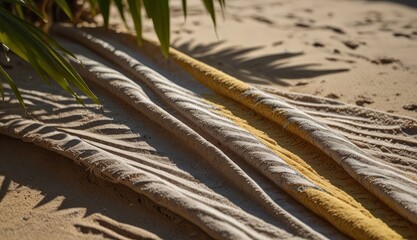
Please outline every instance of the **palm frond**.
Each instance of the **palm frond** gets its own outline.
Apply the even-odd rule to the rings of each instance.
[[[122,20],[126,25],[125,10],[124,5],[124,1],[120,0],[114,0],[114,2],[117,8],[121,18],[122,18]]]
[[[110,8],[111,0],[97,0],[97,2],[98,6],[103,17],[104,25],[106,27],[110,26],[109,25]]]
[[[57,83],[70,94],[73,95],[80,103],[84,103],[73,90],[71,86],[72,85],[79,89],[98,104],[99,102],[97,98],[87,86],[81,77],[68,61],[66,57],[74,57],[61,47],[48,35],[36,27],[0,8],[0,41],[20,57],[31,64],[35,70],[44,80],[48,81],[48,76]],[[15,95],[19,98],[18,93],[14,91]]]
[[[135,28],[136,33],[137,37],[138,44],[141,45],[142,33],[142,29],[141,10],[141,2],[136,0],[128,0],[129,10],[131,14]]]
[[[13,13],[4,9],[4,5],[0,5],[0,44],[7,46],[12,51],[24,60],[30,63],[39,76],[48,83],[50,78],[56,82],[70,94],[74,96],[79,102],[83,104],[82,100],[78,96],[73,89],[73,87],[80,90],[95,102],[100,102],[69,62],[67,58],[75,58],[74,55],[63,48],[46,33],[42,32],[39,28],[34,26],[33,23],[25,21],[27,10],[32,12],[45,22],[52,19],[48,14],[48,10],[53,2],[70,20],[75,21],[73,15],[73,11],[66,0],[39,0],[42,6],[42,11],[38,9],[33,0],[0,0],[0,2],[8,3],[12,5]],[[97,12],[101,13],[105,27],[109,27],[111,3],[115,4],[125,25],[126,23],[126,9],[133,21],[138,43],[141,44],[142,34],[142,3],[148,17],[152,20],[155,31],[161,45],[161,50],[164,56],[168,57],[170,41],[170,23],[169,0],[83,0],[90,4],[90,10],[94,16]],[[24,102],[16,85],[4,69],[0,67],[0,80],[4,78],[21,104],[24,109],[25,107]],[[216,20],[214,0],[203,0],[204,6],[211,18],[216,28]],[[182,0],[182,5],[185,20],[187,16],[187,0]],[[225,6],[225,0],[217,0],[223,13]],[[52,23],[50,21],[43,26],[46,31]],[[2,96],[4,95],[3,88],[0,82],[0,92]]]
[[[212,19],[214,25],[216,28],[216,18],[214,6],[213,0],[203,0],[204,4],[205,7],[207,11],[210,15]]]
[[[2,0],[2,2],[9,3],[20,6],[23,6],[29,9],[34,13],[40,18],[45,21],[43,14],[40,11],[37,7],[32,0]]]
[[[151,0],[143,0],[143,3],[148,16],[153,22],[154,28],[161,45],[161,49],[164,56],[168,57],[169,52],[170,30],[170,23],[169,4],[168,0],[161,0],[157,1]]]
[[[67,1],[65,0],[54,0],[54,1],[58,6],[67,16],[70,20],[73,20],[73,16],[70,8],[68,5]]]
[[[182,0],[182,6],[184,18],[186,21],[187,13],[187,0]]]
[[[6,80],[13,92],[22,106],[26,114],[26,110],[24,102],[19,90],[18,89],[16,85],[12,79],[3,68],[0,64],[0,72],[1,74]],[[4,90],[1,83],[1,77],[0,80],[0,89],[2,98],[4,101]]]

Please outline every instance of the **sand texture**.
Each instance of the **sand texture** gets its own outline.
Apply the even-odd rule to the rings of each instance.
[[[277,89],[336,99],[343,102],[417,118],[417,63],[416,59],[417,47],[417,2],[412,0],[386,1],[360,0],[356,1],[344,0],[296,0],[266,0],[262,1],[242,0],[229,0],[227,4],[224,20],[219,9],[217,36],[212,30],[212,24],[205,14],[199,1],[189,1],[189,14],[185,22],[181,10],[180,1],[173,1],[172,43],[175,48],[245,82]],[[150,22],[145,22],[145,35],[155,39]]]
[[[3,179],[1,211],[8,213],[10,225],[1,225],[1,232],[8,238],[16,238],[30,231],[39,239],[43,231],[35,225],[47,221],[63,230],[63,237],[107,238],[238,239],[281,239],[296,238],[323,239],[327,238],[390,239],[412,238],[416,236],[417,212],[417,180],[416,176],[417,146],[417,123],[415,119],[369,109],[306,94],[290,93],[265,86],[251,85],[224,73],[174,49],[169,62],[162,57],[157,46],[146,40],[141,48],[137,47],[133,36],[100,29],[57,27],[52,29],[57,40],[76,55],[84,65],[74,62],[77,69],[101,100],[102,108],[86,100],[85,108],[57,87],[34,83],[41,81],[21,62],[21,66],[34,78],[20,83],[23,97],[27,100],[28,113],[26,117],[6,85],[5,101],[0,102],[0,125],[1,141],[17,147],[12,156],[6,155],[0,159],[8,172],[14,172],[13,158],[17,158],[24,167],[17,171],[34,170],[34,189],[46,189],[70,196],[80,192],[66,208],[60,199],[26,201],[27,206],[16,207],[21,212],[15,215],[8,208],[13,205],[12,195],[19,197],[17,184],[28,185],[26,177],[11,181],[6,173]],[[64,193],[57,187],[39,183],[48,173],[43,173],[36,165],[47,165],[48,154],[62,165],[56,169],[67,167],[74,176],[60,169],[57,174],[68,185]],[[58,236],[57,227],[51,227],[48,236]],[[10,71],[15,77],[22,73],[15,68]],[[27,222],[35,222],[20,229],[16,226]],[[110,196],[102,201],[91,196]],[[26,190],[39,197],[35,190]],[[49,210],[51,216],[41,215]],[[15,189],[9,195],[7,188]],[[92,179],[93,185],[84,178]],[[33,158],[36,163],[27,163]],[[89,213],[84,209],[95,209]]]

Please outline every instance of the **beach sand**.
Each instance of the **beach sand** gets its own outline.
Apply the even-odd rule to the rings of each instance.
[[[173,47],[242,81],[286,100],[304,111],[309,112],[363,149],[369,148],[368,153],[386,160],[392,166],[402,166],[401,170],[411,176],[415,171],[415,164],[406,165],[387,160],[391,156],[383,151],[384,145],[390,154],[398,154],[411,163],[415,162],[415,126],[407,127],[417,116],[417,13],[416,6],[388,1],[228,1],[224,20],[218,10],[217,37],[214,31],[209,16],[204,13],[199,2],[189,2],[189,14],[185,23],[178,2],[173,3],[171,43]],[[153,190],[145,190],[139,195],[121,181],[117,183],[108,182],[85,168],[81,161],[78,166],[71,159],[22,141],[0,134],[0,236],[5,239],[21,239],[26,237],[48,239],[146,238],[191,239],[213,237],[217,227],[207,230],[194,219],[181,211],[188,207],[165,205],[161,199],[174,193],[165,192],[160,199],[151,194]],[[295,231],[270,214],[257,199],[247,198],[248,185],[239,190],[226,176],[213,170],[213,166],[202,160],[212,153],[204,153],[183,144],[174,133],[155,124],[149,115],[136,112],[135,108],[96,84],[91,86],[102,100],[104,111],[89,104],[87,111],[57,88],[39,85],[34,92],[29,90],[32,82],[41,83],[26,64],[12,57],[8,70],[22,89],[31,106],[34,123],[39,122],[87,140],[86,143],[135,161],[155,160],[159,173],[142,166],[138,167],[157,175],[172,173],[167,182],[188,185],[193,193],[201,196],[200,201],[215,209],[225,211],[240,221],[241,231],[253,237],[292,237]],[[338,196],[360,212],[369,212],[404,237],[413,237],[412,224],[395,213],[366,190],[323,154],[314,155],[314,159],[329,163],[324,167],[307,160],[310,152],[301,153],[294,147],[290,152],[302,160],[293,165],[314,183]],[[271,183],[241,160],[239,154],[222,145],[220,141],[198,127],[198,115],[181,114],[181,105],[176,109],[165,100],[147,85],[143,90],[157,106],[197,132],[239,165],[268,195],[281,202],[279,206],[295,215],[324,237],[347,237],[338,228],[309,211],[304,205],[294,201],[288,190],[273,189]],[[248,110],[217,96],[180,71],[172,74],[175,83],[204,97],[210,106],[224,106],[219,114],[234,119],[234,123],[254,134],[249,125],[269,134],[264,140],[285,146],[281,130],[271,134],[272,123],[257,115],[252,118],[245,115]],[[372,133],[371,126],[386,126],[386,130],[375,133],[379,139],[363,140],[361,133],[354,132],[356,125],[347,128],[334,121],[326,112],[348,117],[353,116]],[[130,76],[126,71],[59,37],[60,41],[70,49]],[[144,36],[155,41],[149,21],[144,26]],[[303,162],[319,173],[310,175],[299,166]],[[162,65],[161,73],[168,77],[170,66]],[[329,98],[328,100],[308,97],[299,93]],[[159,65],[144,59],[154,70]],[[326,175],[325,168],[340,173]],[[326,181],[335,176],[339,178],[329,185]],[[20,109],[16,103],[10,100],[11,106]],[[109,133],[109,139],[97,137]],[[377,111],[402,115],[404,118]],[[213,203],[206,199],[217,199],[218,203]],[[88,128],[76,127],[89,123]],[[123,147],[116,140],[125,141]],[[5,107],[10,98],[6,95]],[[340,106],[340,102],[351,104]],[[324,103],[326,109],[319,110]],[[390,139],[396,137],[391,146]],[[10,116],[20,110],[13,110]]]
[[[417,112],[414,107],[417,103],[417,64],[415,56],[417,52],[417,19],[416,4],[409,1],[410,5],[397,3],[393,1],[320,1],[228,1],[224,20],[219,11],[217,34],[213,33],[211,19],[202,17],[203,11],[198,3],[190,3],[190,11],[185,23],[179,6],[174,14],[172,41],[174,47],[221,70],[246,82],[291,91],[336,99],[343,102],[413,117],[417,117]],[[151,31],[150,25],[144,29]]]

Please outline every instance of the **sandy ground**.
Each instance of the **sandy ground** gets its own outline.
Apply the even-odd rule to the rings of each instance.
[[[212,24],[207,17],[202,17],[203,11],[198,3],[190,3],[190,13],[185,23],[178,6],[174,14],[172,41],[173,46],[184,52],[228,73],[248,83],[259,84],[281,89],[336,99],[344,102],[413,117],[417,117],[416,105],[417,101],[417,63],[416,59],[417,49],[417,12],[415,3],[410,6],[392,1],[329,1],[325,0],[307,1],[228,1],[225,18],[218,17],[217,38],[212,29]]]
[[[250,84],[275,89],[316,95],[352,104],[417,118],[417,61],[417,11],[414,6],[386,1],[311,1],[228,1],[225,20],[218,19],[218,40],[214,33],[208,16],[204,16],[199,3],[190,2],[189,15],[185,24],[179,8],[173,8],[172,45],[182,51]],[[1,135],[0,140],[0,235],[6,239],[20,239],[25,236],[39,239],[47,237],[78,238],[137,238],[141,237],[156,238],[184,238],[207,237],[205,233],[183,218],[156,206],[149,200],[138,201],[138,196],[125,187],[103,181],[68,159],[30,144]],[[162,150],[173,163],[179,164],[176,159],[187,158],[187,151],[178,143],[172,146],[163,139],[166,133],[153,129],[146,131],[135,129],[150,147]],[[224,190],[214,190],[217,194],[226,195],[230,202],[239,206],[267,222],[261,224],[281,226],[257,208],[251,209],[251,202],[245,203],[238,193],[231,191],[228,195],[226,180],[210,181],[204,175],[195,177],[203,184],[215,188],[216,184],[223,186]],[[30,71],[20,72],[24,64],[17,61],[10,63],[12,73],[26,88],[34,77]],[[314,229],[320,229],[327,238],[336,232],[329,224],[320,222]],[[145,24],[145,37],[153,39],[149,26]],[[189,161],[200,159],[198,155],[192,155]],[[287,209],[301,207],[288,203]],[[288,195],[277,193],[282,199],[287,199]],[[383,220],[389,224],[395,218]],[[57,97],[61,102],[69,99]],[[176,141],[170,135],[171,143]],[[95,86],[95,91],[103,91]],[[120,112],[132,110],[128,108]]]
[[[2,136],[0,145],[1,153],[1,187],[0,196],[1,202],[0,207],[1,233],[2,239],[20,239],[24,238],[39,239],[53,239],[59,236],[60,239],[89,239],[114,238],[121,239],[125,237],[132,238],[138,238],[142,236],[157,239],[156,235],[150,233],[143,229],[152,229],[160,236],[165,238],[176,237],[177,233],[170,230],[173,226],[165,228],[161,226],[169,226],[166,219],[162,218],[156,220],[148,216],[159,216],[150,208],[145,208],[138,203],[136,197],[123,188],[103,181],[86,172],[84,168],[75,164],[71,161],[64,157],[39,148],[30,143],[23,143],[19,140]]]

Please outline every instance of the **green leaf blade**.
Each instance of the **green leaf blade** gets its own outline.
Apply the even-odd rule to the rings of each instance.
[[[103,17],[104,25],[107,29],[109,25],[110,8],[110,5],[111,1],[109,0],[97,0],[97,3],[101,13]]]
[[[25,112],[26,114],[26,107],[22,97],[19,90],[18,89],[16,85],[12,79],[3,68],[3,67],[0,66],[0,71],[1,75],[5,78],[13,92],[17,98],[18,100]],[[1,86],[1,94],[4,100],[4,98],[3,87]],[[1,81],[0,84],[1,85]]]
[[[182,0],[182,6],[184,18],[184,20],[186,20],[187,14],[187,0]]]
[[[170,21],[169,4],[168,0],[161,0],[157,1],[149,0],[143,0],[143,3],[148,13],[148,16],[152,19],[154,26],[155,31],[160,42],[163,55],[167,58],[169,54],[170,32]]]
[[[212,19],[214,25],[216,28],[216,18],[214,6],[213,0],[203,0],[204,5],[207,11],[210,15]]]
[[[122,0],[114,0],[114,2],[122,19],[122,20],[125,24],[126,26],[126,20],[124,12],[124,4]]]
[[[132,17],[135,28],[137,39],[138,44],[141,45],[142,37],[142,25],[141,6],[141,1],[132,0],[128,0],[129,9]]]
[[[70,85],[71,84],[80,90],[95,102],[100,104],[97,98],[71,64],[68,62],[67,57],[74,56],[64,51],[60,51],[64,49],[50,37],[39,29],[20,19],[12,15],[6,11],[0,8],[0,41],[6,45],[14,52],[23,59],[31,64],[35,71],[45,80],[49,79],[48,76],[62,87],[66,91],[73,96],[78,101],[82,102],[81,100],[73,90]]]
[[[72,22],[73,18],[72,12],[66,1],[67,0],[54,0],[54,1],[58,6],[67,16]]]

